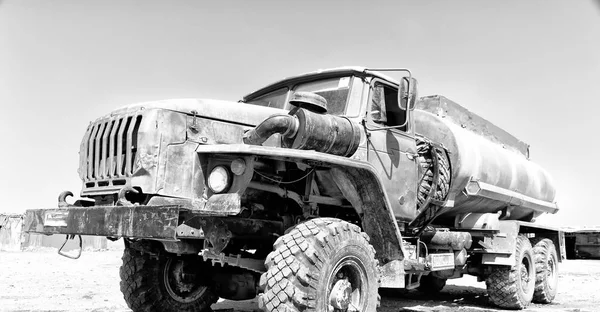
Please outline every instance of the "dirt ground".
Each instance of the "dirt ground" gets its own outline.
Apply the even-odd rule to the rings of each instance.
[[[114,246],[107,251],[95,252],[84,252],[79,260],[71,260],[56,254],[56,249],[49,249],[20,252],[0,252],[0,311],[129,311],[119,290],[119,269],[122,250]],[[381,308],[377,312],[424,311],[436,312],[455,311],[497,311],[488,305],[484,283],[477,283],[476,278],[470,277],[449,281],[449,285],[437,297],[427,297],[415,291],[382,292]],[[600,311],[600,261],[592,260],[570,260],[562,263],[560,270],[559,293],[553,305],[535,305],[526,311],[548,312],[561,311]],[[213,306],[214,311],[243,312],[259,311],[255,300],[241,302],[221,301]]]

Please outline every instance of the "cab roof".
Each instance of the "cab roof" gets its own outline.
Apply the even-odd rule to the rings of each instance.
[[[288,77],[274,83],[268,85],[251,93],[244,96],[242,101],[245,102],[256,97],[284,87],[291,87],[296,84],[302,82],[309,81],[321,78],[328,78],[340,76],[352,76],[350,75],[361,77],[377,77],[398,86],[398,81],[380,72],[367,70],[369,69],[365,67],[355,66],[346,66],[327,69],[323,69],[294,76]]]

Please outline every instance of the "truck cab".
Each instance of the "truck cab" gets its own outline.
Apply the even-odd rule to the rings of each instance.
[[[374,166],[378,174],[382,176],[387,195],[394,199],[403,198],[389,202],[395,215],[400,220],[412,220],[416,215],[416,192],[417,164],[413,155],[417,155],[414,122],[410,119],[411,112],[401,108],[398,98],[398,83],[386,75],[360,67],[348,67],[315,72],[291,79],[285,79],[245,96],[242,101],[246,103],[289,110],[293,107],[288,102],[296,92],[310,91],[323,96],[328,102],[328,114],[343,116],[364,127],[365,131],[361,137],[361,142],[356,152],[351,159],[367,162]]]

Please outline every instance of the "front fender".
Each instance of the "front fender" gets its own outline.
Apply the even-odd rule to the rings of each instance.
[[[200,154],[230,154],[248,156],[252,155],[267,158],[295,162],[314,163],[331,168],[337,184],[347,200],[351,202],[361,217],[364,231],[370,236],[370,242],[375,249],[377,258],[383,263],[404,258],[404,252],[402,244],[402,237],[392,211],[389,199],[384,189],[383,184],[374,167],[368,163],[347,158],[318,152],[283,148],[238,144],[228,144],[226,145],[201,145],[195,150]]]

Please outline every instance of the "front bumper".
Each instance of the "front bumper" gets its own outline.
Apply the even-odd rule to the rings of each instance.
[[[180,211],[185,210],[177,206],[101,206],[99,207],[74,207],[51,209],[38,209],[26,211],[23,230],[30,233],[36,233],[49,235],[56,234],[68,234],[131,238],[150,239],[176,240]]]
[[[283,234],[283,223],[278,221],[242,218],[190,210],[177,205],[151,205],[149,206],[106,206],[78,207],[74,206],[52,209],[38,209],[26,211],[23,231],[28,232],[49,235],[57,234],[101,236],[117,238],[149,239],[165,241],[176,241],[184,239],[208,239],[212,242],[224,237],[250,239],[256,238],[269,239]]]

